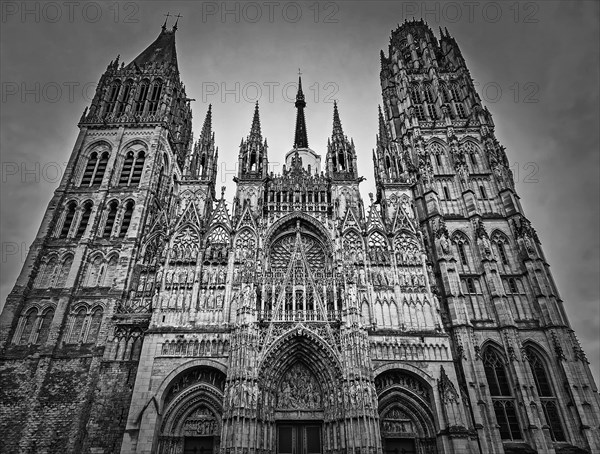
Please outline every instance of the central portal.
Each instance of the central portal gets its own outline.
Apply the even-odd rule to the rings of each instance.
[[[306,423],[286,422],[278,425],[277,432],[277,454],[322,454],[322,448],[321,425],[313,423]]]

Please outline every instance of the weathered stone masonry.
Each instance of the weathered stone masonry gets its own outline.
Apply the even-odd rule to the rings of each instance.
[[[537,235],[520,206],[504,148],[496,141],[491,113],[482,105],[456,41],[445,30],[438,39],[423,21],[410,21],[393,30],[388,53],[381,52],[382,106],[373,159],[377,190],[366,207],[361,197],[356,147],[344,132],[337,103],[333,109],[333,126],[324,157],[309,147],[302,80],[298,85],[294,142],[282,174],[268,173],[269,152],[256,104],[249,134],[240,144],[236,194],[231,209],[215,188],[218,154],[209,105],[198,141],[192,142],[190,101],[179,75],[174,29],[163,26],[158,38],[131,63],[111,62],[101,78],[94,99],[79,120],[80,131],[63,178],[51,200],[22,271],[0,317],[0,452],[21,453],[366,453],[600,453],[600,415],[598,394],[585,355],[569,324]]]

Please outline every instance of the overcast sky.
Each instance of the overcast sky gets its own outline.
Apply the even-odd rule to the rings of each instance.
[[[118,53],[127,64],[158,36],[165,13],[181,14],[177,39],[179,66],[193,107],[195,137],[199,132],[209,102],[213,104],[213,125],[220,154],[221,185],[227,185],[227,198],[232,201],[234,188],[232,178],[240,140],[249,133],[254,101],[259,97],[263,135],[268,138],[270,163],[280,162],[292,146],[295,111],[292,100],[298,71],[301,67],[307,102],[307,123],[309,146],[324,157],[327,137],[331,135],[332,101],[337,98],[344,132],[355,140],[360,174],[367,177],[361,188],[365,199],[375,190],[371,157],[377,129],[377,105],[381,103],[379,80],[379,49],[387,49],[391,29],[406,18],[424,17],[438,35],[438,26],[446,27],[458,42],[484,102],[493,115],[498,139],[506,147],[524,209],[538,232],[571,321],[589,357],[596,377],[600,377],[599,238],[599,43],[599,2],[542,2],[358,2],[264,2],[248,3],[198,2],[2,2],[0,45],[2,96],[0,122],[1,178],[1,235],[2,247],[0,304],[4,303],[20,270],[29,244],[33,239],[77,136],[77,121],[93,95],[93,87],[108,64]]]

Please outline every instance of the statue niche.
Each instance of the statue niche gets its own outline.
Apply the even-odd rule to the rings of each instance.
[[[320,410],[322,407],[322,393],[319,385],[313,374],[301,363],[296,363],[284,375],[279,384],[277,394],[277,409],[284,410]]]

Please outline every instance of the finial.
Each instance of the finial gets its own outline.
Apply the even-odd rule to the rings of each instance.
[[[164,33],[166,30],[168,17],[170,17],[171,16],[169,12],[163,16],[166,16],[165,20],[161,28]]]
[[[373,202],[373,193],[371,192],[368,194],[370,199],[371,203]]]
[[[224,198],[225,190],[226,190],[226,186],[222,186],[221,189],[221,198]]]
[[[177,18],[173,28],[173,31],[176,31],[178,28],[178,24],[179,18],[184,17],[178,13],[175,17]]]

